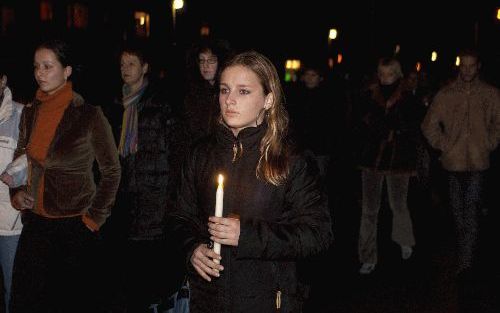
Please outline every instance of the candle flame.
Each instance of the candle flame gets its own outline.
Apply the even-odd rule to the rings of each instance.
[[[221,174],[219,174],[218,177],[218,184],[222,186],[224,181],[224,176]]]

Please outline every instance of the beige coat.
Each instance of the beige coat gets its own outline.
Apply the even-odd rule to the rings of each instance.
[[[464,82],[458,79],[442,88],[437,94],[421,126],[424,135],[432,147],[441,151],[442,153],[440,158],[443,168],[449,171],[480,171],[489,168],[490,162],[489,158],[490,154],[497,146],[500,138],[500,94],[498,89],[477,79],[472,84],[468,91]]]

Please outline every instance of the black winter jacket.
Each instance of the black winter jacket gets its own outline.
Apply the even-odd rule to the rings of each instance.
[[[110,219],[109,232],[115,232],[111,235],[137,240],[150,240],[164,238],[164,220],[166,212],[171,209],[174,192],[185,145],[176,114],[164,95],[159,92],[159,85],[150,83],[147,87],[138,104],[138,149],[137,153],[120,158],[122,169],[122,177],[116,200],[115,208]],[[117,145],[119,144],[123,114],[123,107],[119,99],[110,108],[106,108],[105,112],[111,124]]]
[[[401,92],[401,95],[396,102],[390,109],[386,109],[385,105],[389,98],[394,96],[395,92],[377,99],[373,93],[368,93],[364,102],[366,106],[366,112],[363,117],[362,135],[360,148],[360,167],[364,169],[372,169],[388,173],[415,174],[416,166],[417,147],[419,136],[419,124],[421,117],[418,106],[412,97],[406,92]]]
[[[221,251],[223,270],[220,277],[208,282],[202,279],[189,262],[189,276],[191,292],[190,309],[192,313],[205,312],[229,313],[246,312],[258,313],[276,312],[276,301],[279,293],[281,298],[281,312],[300,312],[304,296],[304,287],[297,277],[297,261],[326,250],[332,240],[331,223],[326,196],[319,187],[317,175],[305,159],[297,155],[292,157],[290,172],[286,183],[278,187],[256,178],[256,168],[260,155],[259,144],[267,128],[262,126],[243,129],[236,139],[229,129],[219,125],[214,135],[194,146],[183,167],[177,210],[170,220],[170,226],[182,239],[188,262],[194,249],[200,244],[209,242],[208,217],[214,215],[215,199],[218,173],[224,174],[224,216],[235,214],[239,216],[241,225],[238,247],[223,246]]]

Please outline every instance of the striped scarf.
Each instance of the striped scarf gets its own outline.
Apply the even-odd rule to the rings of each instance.
[[[132,93],[129,86],[125,84],[122,88],[124,113],[123,112],[122,126],[119,147],[119,152],[122,157],[125,157],[130,154],[135,154],[138,149],[138,104],[148,84],[148,80],[144,80],[143,85],[134,93]]]

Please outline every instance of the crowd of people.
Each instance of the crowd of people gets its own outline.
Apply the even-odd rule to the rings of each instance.
[[[474,257],[479,235],[479,215],[484,212],[484,192],[490,157],[500,141],[500,90],[480,80],[480,58],[475,50],[462,50],[456,78],[438,86],[427,86],[423,72],[409,71],[406,75],[397,56],[379,58],[373,77],[354,90],[341,78],[331,79],[326,68],[314,62],[306,62],[296,83],[283,85],[276,67],[268,57],[256,51],[236,51],[224,40],[205,39],[194,45],[186,54],[185,80],[180,90],[171,90],[152,73],[153,61],[144,44],[128,41],[119,54],[120,87],[110,103],[89,103],[72,80],[79,68],[72,58],[72,47],[62,40],[47,40],[35,48],[33,60],[37,90],[31,102],[18,104],[8,85],[8,74],[0,70],[0,262],[3,275],[5,312],[166,312],[183,285],[189,288],[189,312],[301,312],[311,289],[300,268],[335,245],[335,214],[353,173],[359,174],[359,200],[361,208],[358,238],[359,275],[370,275],[378,267],[378,217],[385,191],[392,214],[392,240],[399,245],[401,260],[411,259],[418,244],[407,198],[416,181],[432,194],[432,163],[439,162],[446,175],[457,240],[457,276],[469,272],[474,266]],[[216,191],[218,175],[222,176],[223,199]],[[215,213],[216,202],[224,213]]]

